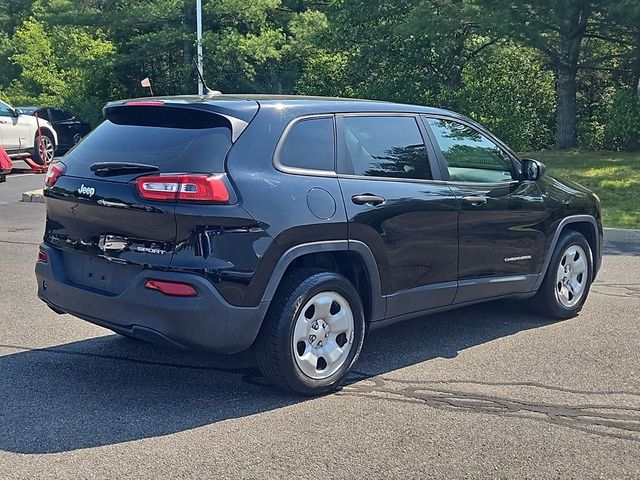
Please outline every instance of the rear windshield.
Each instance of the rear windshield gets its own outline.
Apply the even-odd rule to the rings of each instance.
[[[225,119],[218,117],[218,122],[210,122],[201,129],[192,124],[181,126],[154,126],[149,122],[145,125],[122,123],[106,120],[84,139],[64,157],[68,175],[93,175],[88,168],[93,164],[99,162],[127,162],[153,165],[159,167],[159,171],[165,173],[209,173],[224,172],[224,160],[227,152],[231,146],[231,130]],[[115,121],[122,121],[116,117]]]

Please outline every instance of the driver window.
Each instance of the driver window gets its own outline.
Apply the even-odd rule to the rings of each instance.
[[[11,109],[5,104],[1,102],[0,103],[0,117],[12,117],[13,113]]]
[[[464,124],[449,120],[427,118],[427,121],[433,132],[444,158],[451,181],[482,183],[498,183],[512,180],[513,165],[510,158],[494,143],[478,131]]]

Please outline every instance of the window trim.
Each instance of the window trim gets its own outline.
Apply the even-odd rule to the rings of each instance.
[[[337,157],[337,151],[336,144],[337,134],[335,114],[331,113],[324,113],[320,114],[310,114],[297,117],[291,120],[284,129],[276,145],[273,156],[272,162],[276,170],[285,173],[299,175],[330,177],[337,177],[336,169]],[[324,118],[332,120],[333,132],[333,170],[321,170],[290,166],[281,162],[280,155],[284,145],[291,131],[297,124],[305,121]]]
[[[348,112],[344,113],[336,114],[336,120],[337,134],[336,138],[337,150],[337,164],[336,166],[339,178],[399,182],[438,184],[444,184],[444,179],[441,174],[439,162],[437,158],[437,154],[431,142],[427,132],[420,118],[417,118],[422,114],[411,112]],[[352,166],[347,165],[346,146],[344,134],[344,127],[343,120],[347,117],[413,117],[426,150],[427,158],[433,179],[418,179],[394,177],[386,177],[363,175],[357,175],[353,173],[347,173],[348,167],[353,168]]]
[[[447,183],[459,185],[478,186],[499,186],[515,184],[520,182],[521,170],[520,162],[513,152],[501,141],[490,132],[481,126],[466,119],[444,114],[420,114],[421,121],[428,133],[430,141],[436,153],[442,177]],[[445,120],[463,125],[476,131],[485,137],[495,145],[511,162],[511,167],[512,179],[501,182],[486,183],[482,182],[472,182],[456,180],[451,180],[445,158],[433,131],[427,119]]]

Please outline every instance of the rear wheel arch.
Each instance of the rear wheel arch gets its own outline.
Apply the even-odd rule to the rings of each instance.
[[[361,297],[367,322],[380,320],[384,318],[385,308],[380,286],[380,278],[376,262],[372,252],[364,243],[357,241],[345,241],[317,242],[299,245],[291,248],[284,253],[276,265],[273,271],[262,298],[263,302],[272,300],[278,287],[287,276],[294,270],[315,268],[338,273],[344,276],[355,286]]]

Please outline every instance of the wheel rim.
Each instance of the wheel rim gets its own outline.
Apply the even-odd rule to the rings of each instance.
[[[54,157],[54,147],[53,143],[49,137],[42,135],[40,142],[40,153],[41,159],[48,163],[52,161]]]
[[[293,355],[297,366],[306,376],[317,380],[326,379],[338,371],[345,363],[352,348],[354,332],[354,322],[353,313],[349,304],[344,297],[336,292],[329,291],[317,294],[306,303],[299,313],[295,321],[292,343]]]
[[[567,308],[572,308],[579,303],[585,293],[588,276],[588,260],[584,249],[578,245],[572,245],[565,250],[561,257],[558,267],[555,288],[556,296],[561,305]]]
[[[82,140],[82,136],[80,134],[76,134],[75,136],[74,134],[73,141],[74,145],[76,145]]]

